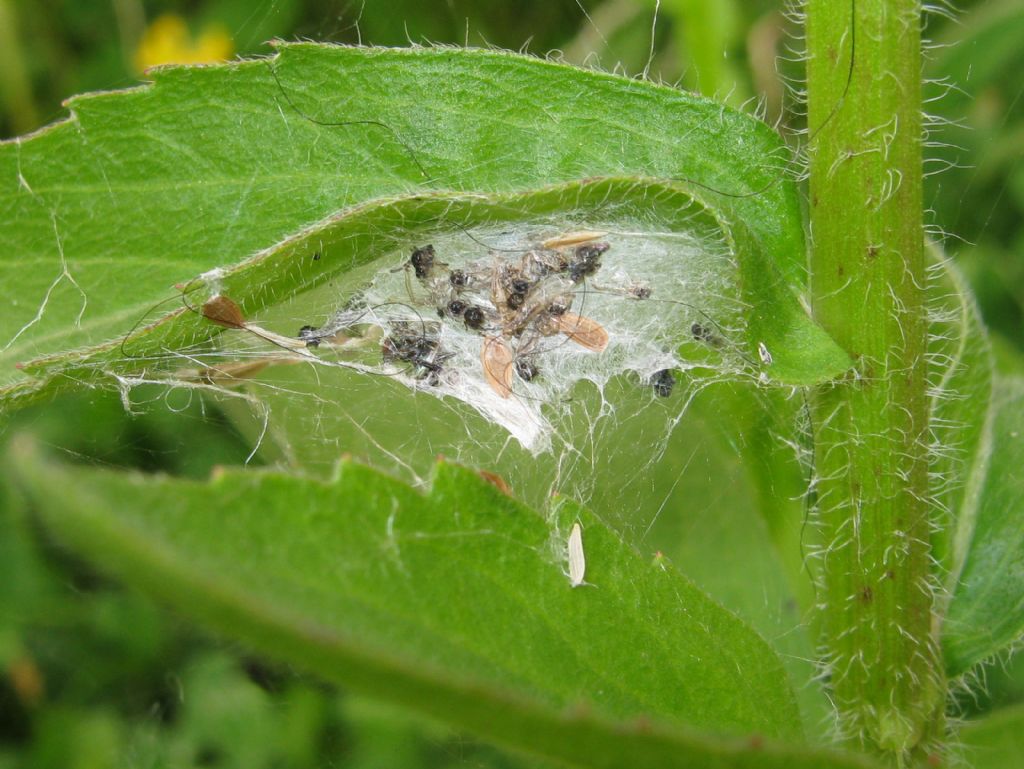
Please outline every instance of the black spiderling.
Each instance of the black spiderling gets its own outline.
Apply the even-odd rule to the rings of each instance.
[[[671,397],[675,384],[675,377],[670,369],[662,369],[654,374],[649,382],[653,387],[656,395],[663,398]]]
[[[470,306],[465,309],[463,313],[463,318],[466,326],[472,329],[479,329],[483,326],[485,319],[485,315],[482,309],[478,307]]]
[[[519,378],[527,382],[532,381],[538,375],[539,371],[536,365],[530,359],[523,357],[519,357],[514,361],[515,371]]]
[[[409,262],[413,267],[417,278],[421,279],[425,279],[429,277],[434,266],[436,255],[433,245],[413,249]]]

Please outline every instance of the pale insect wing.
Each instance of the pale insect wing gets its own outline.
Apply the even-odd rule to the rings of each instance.
[[[573,524],[569,537],[567,549],[569,576],[571,587],[578,587],[584,583],[586,565],[582,539],[582,527],[578,521]]]
[[[495,253],[491,276],[491,286],[492,302],[497,308],[501,308],[506,304],[507,300],[506,294],[502,285],[501,278],[502,270],[497,253]]]
[[[597,352],[604,352],[609,342],[608,332],[596,321],[571,313],[565,313],[554,318],[559,330],[573,341],[587,349]]]
[[[581,245],[604,237],[609,233],[597,231],[575,231],[544,240],[541,245],[547,249],[556,250]]]
[[[512,393],[513,365],[513,352],[502,337],[485,337],[481,352],[481,359],[485,380],[492,389],[502,398],[509,398]]]
[[[307,350],[307,346],[304,341],[281,335],[274,332],[252,324],[246,324],[245,329],[255,336],[284,349],[303,352],[309,357],[315,357]]]

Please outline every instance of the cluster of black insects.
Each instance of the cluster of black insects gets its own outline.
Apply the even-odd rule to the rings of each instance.
[[[511,258],[499,252],[460,268],[453,268],[439,259],[433,244],[414,248],[404,267],[407,275],[411,272],[436,308],[440,321],[458,323],[482,336],[481,361],[486,382],[503,399],[512,395],[513,376],[529,383],[542,373],[535,360],[543,348],[543,340],[560,334],[589,351],[602,352],[608,344],[608,334],[598,322],[571,311],[579,296],[585,297],[584,283],[600,271],[602,257],[611,246],[596,233],[581,232],[553,238]],[[415,378],[437,385],[445,363],[453,355],[440,347],[438,323],[421,320],[392,322],[380,346],[384,362],[409,364]],[[336,331],[337,324],[316,328],[304,326],[298,337],[311,348]],[[676,379],[668,369],[657,372],[650,381],[656,394],[663,397],[670,395]],[[626,291],[631,299],[649,299],[651,288],[639,285]],[[411,298],[413,293],[411,284],[407,287]]]

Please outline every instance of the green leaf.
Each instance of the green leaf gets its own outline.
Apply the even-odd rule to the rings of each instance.
[[[440,463],[427,496],[365,467],[344,461],[335,480],[325,483],[282,474],[226,471],[206,484],[43,463],[23,446],[13,454],[17,476],[54,532],[101,564],[206,623],[253,646],[378,697],[422,711],[514,746],[586,766],[861,766],[856,759],[780,744],[775,738],[800,739],[796,707],[778,659],[750,629],[703,594],[662,559],[643,559],[579,506],[560,498],[548,522],[465,469]],[[573,588],[563,570],[568,531],[576,520],[583,524],[587,584]]]
[[[934,478],[935,516],[939,529],[933,537],[934,556],[948,574],[947,590],[952,591],[964,563],[978,513],[978,490],[985,477],[991,452],[991,443],[987,428],[992,401],[993,362],[990,342],[976,301],[960,270],[933,248],[936,266],[941,272],[930,288],[932,319],[929,343],[931,398],[931,429],[936,450],[930,469]]]
[[[986,651],[975,650],[968,659],[961,659],[951,650],[964,642],[964,633],[986,633],[989,619],[981,605],[969,610],[979,612],[967,628],[957,628],[958,614],[966,609],[961,597],[965,568],[973,571],[980,515],[992,515],[993,511],[984,512],[985,490],[998,481],[992,474],[999,471],[990,466],[996,446],[992,429],[994,417],[993,392],[994,366],[991,343],[975,299],[960,270],[932,246],[934,276],[930,289],[931,326],[928,351],[931,410],[933,496],[936,531],[932,538],[934,558],[942,567],[946,598],[941,611],[949,614],[943,629],[947,674],[957,675],[1000,647],[992,646]]]
[[[404,386],[391,381],[361,382],[361,376],[340,370],[321,372],[303,367],[279,367],[246,389],[260,394],[260,409],[238,399],[216,398],[254,444],[262,438],[260,456],[267,461],[286,463],[310,473],[329,474],[341,449],[410,480],[425,477],[438,453],[499,473],[526,503],[543,507],[553,488],[585,499],[593,512],[644,553],[663,552],[705,591],[760,632],[781,657],[797,695],[808,731],[816,732],[828,712],[821,687],[806,682],[815,677],[814,646],[804,620],[813,600],[810,579],[802,563],[803,477],[790,448],[779,439],[794,433],[800,401],[749,382],[703,383],[693,397],[676,392],[668,403],[652,402],[652,395],[628,381],[607,388],[599,398],[581,388],[573,393],[574,406],[583,414],[599,414],[601,397],[617,405],[614,420],[559,424],[559,441],[587,451],[579,465],[559,454],[535,457],[497,432],[479,415],[456,410],[424,392],[401,398]]]
[[[1024,704],[996,711],[979,720],[967,722],[958,735],[964,756],[972,769],[1011,769],[1021,766],[1021,758],[1024,754]]]
[[[270,415],[238,399],[217,398],[254,444],[262,438],[260,458],[301,468],[306,473],[330,474],[341,449],[411,481],[426,476],[438,453],[499,473],[528,505],[544,506],[552,488],[586,499],[593,512],[643,553],[663,552],[707,593],[753,626],[776,649],[788,671],[809,732],[817,732],[828,711],[821,687],[806,682],[815,677],[814,648],[803,614],[813,601],[810,579],[802,564],[803,477],[790,448],[779,439],[794,432],[799,401],[749,382],[704,383],[692,396],[676,392],[668,403],[652,402],[652,395],[628,381],[606,388],[601,397],[617,405],[614,420],[559,424],[559,441],[587,451],[580,465],[557,454],[536,457],[498,433],[480,416],[456,410],[424,392],[401,398],[403,385],[389,381],[362,382],[359,375],[341,371],[320,372],[302,367],[279,367],[250,385]],[[600,399],[582,388],[573,393],[574,407],[587,415],[600,413]]]
[[[993,409],[987,439],[990,455],[987,472],[979,489],[976,520],[943,629],[943,644],[948,672],[955,676],[1016,641],[1024,631],[1024,480],[1019,472],[1024,463],[1024,377],[997,377],[994,384]]]
[[[810,738],[828,739],[819,727],[832,714],[822,686],[817,683],[813,631],[806,620],[813,601],[811,580],[803,567],[800,537],[804,517],[803,476],[795,465],[792,448],[779,439],[795,432],[797,402],[786,402],[781,394],[748,384],[722,383],[703,389],[688,406],[673,433],[664,457],[643,474],[652,486],[645,499],[662,500],[655,509],[629,510],[640,529],[638,546],[657,547],[713,598],[748,622],[775,648],[788,672],[800,706],[804,724]],[[615,486],[628,471],[601,473],[590,506],[607,520],[615,513],[609,509]],[[641,441],[642,426],[632,434],[628,432],[634,420],[630,419],[619,442],[634,446]]]
[[[672,199],[701,224],[713,223],[736,252],[738,299],[750,307],[744,346],[750,355],[762,341],[775,357],[771,378],[796,385],[825,380],[848,366],[848,359],[807,316],[799,302],[805,279],[803,234],[797,188],[785,175],[785,146],[766,125],[721,105],[667,88],[524,57],[490,51],[358,49],[301,44],[283,46],[278,58],[211,67],[158,69],[151,87],[71,99],[72,119],[0,147],[0,229],[7,247],[0,263],[0,297],[12,310],[0,318],[0,382],[8,382],[8,402],[49,384],[67,387],[141,372],[148,360],[218,332],[175,304],[152,306],[171,297],[173,283],[219,290],[212,280],[195,280],[216,267],[228,268],[227,286],[249,314],[386,254],[425,233],[550,213],[578,197],[592,214],[600,192],[607,193],[606,206]],[[137,335],[123,348],[117,343],[141,321],[162,321],[167,328]],[[18,375],[10,366],[50,355]],[[313,264],[309,258],[322,245],[331,253]]]

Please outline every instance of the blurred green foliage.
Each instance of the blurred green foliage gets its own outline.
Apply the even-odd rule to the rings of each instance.
[[[536,765],[393,710],[359,700],[262,661],[231,652],[138,595],[109,582],[48,542],[8,485],[1,485],[0,507],[0,768],[211,767],[494,767]],[[83,91],[134,86],[143,79],[136,62],[140,42],[155,20],[168,13],[180,18],[196,40],[211,29],[225,29],[238,56],[270,53],[264,42],[276,36],[392,45],[443,43],[561,52],[571,61],[592,63],[708,91],[734,102],[761,98],[767,118],[792,131],[802,124],[773,63],[794,29],[775,0],[738,1],[663,0],[652,43],[653,0],[529,0],[513,4],[499,0],[111,0],[107,2],[0,0],[0,137],[25,133],[62,116],[61,99]],[[1019,76],[1024,60],[1024,2],[1018,0],[961,3],[959,20],[931,17],[926,34],[941,46],[932,53],[927,76],[937,81],[930,110],[945,120],[931,135],[929,193],[933,224],[950,237],[945,245],[964,267],[999,345],[1024,348],[1024,89]],[[114,394],[65,398],[0,425],[0,446],[25,429],[73,459],[202,477],[216,465],[244,463],[250,448],[221,415],[196,401],[129,415]],[[963,708],[969,715],[1024,702],[1024,664],[988,668],[987,695],[965,697]],[[665,459],[684,464],[691,450],[679,444]],[[799,64],[781,65],[788,77],[799,78]]]
[[[934,39],[937,44],[928,74],[934,80],[930,94],[937,100],[929,107],[941,120],[928,138],[935,144],[929,153],[930,195],[925,198],[932,207],[934,224],[952,238],[947,246],[965,270],[978,298],[986,324],[1021,350],[1024,344],[1024,258],[1024,161],[1024,101],[1019,73],[1024,65],[1024,4],[1018,0],[998,0],[977,5],[953,24],[936,31]]]

